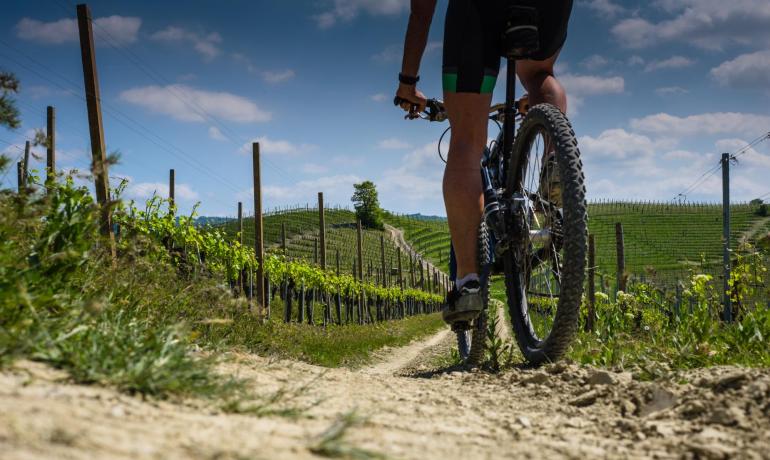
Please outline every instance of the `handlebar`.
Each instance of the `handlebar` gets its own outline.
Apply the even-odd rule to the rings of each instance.
[[[407,119],[425,119],[429,121],[444,122],[447,118],[446,111],[443,102],[436,99],[428,99],[424,111],[418,111],[418,105],[397,96],[394,99],[394,105],[399,106],[403,103],[410,103],[410,109],[408,113],[405,117]]]
[[[410,109],[407,115],[405,115],[405,119],[423,119],[435,122],[442,122],[447,120],[447,113],[443,102],[436,99],[428,99],[424,110],[418,111],[418,105],[397,96],[394,99],[394,105],[399,106],[405,102],[410,104]],[[490,106],[489,117],[492,120],[503,121],[505,105],[501,103]],[[520,99],[516,101],[514,105],[517,115],[521,116],[525,115],[529,109],[529,103],[527,94]]]

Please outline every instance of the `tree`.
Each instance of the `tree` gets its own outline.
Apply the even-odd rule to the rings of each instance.
[[[365,181],[354,185],[354,193],[351,199],[354,205],[357,219],[361,221],[363,226],[368,228],[383,229],[382,212],[378,199],[378,195],[375,184],[371,181]]]
[[[17,129],[20,125],[19,112],[15,105],[15,101],[10,96],[10,94],[17,93],[19,88],[19,82],[13,73],[5,72],[0,72],[0,126],[4,126],[11,129]]]

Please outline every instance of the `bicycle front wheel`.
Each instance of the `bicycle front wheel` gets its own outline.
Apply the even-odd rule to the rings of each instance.
[[[518,344],[526,360],[535,365],[558,360],[567,350],[578,328],[579,312],[583,289],[587,236],[587,225],[584,177],[576,138],[569,122],[559,109],[549,104],[541,104],[532,108],[523,120],[515,141],[508,171],[507,197],[516,209],[511,210],[510,215],[517,234],[502,255],[504,265],[509,312]]]

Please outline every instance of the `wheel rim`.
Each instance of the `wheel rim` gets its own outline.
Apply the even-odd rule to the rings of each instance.
[[[524,198],[524,213],[525,227],[528,231],[515,252],[515,260],[519,277],[519,285],[522,290],[521,301],[521,312],[523,321],[531,336],[535,346],[539,346],[550,335],[558,307],[561,289],[561,264],[564,257],[561,230],[563,215],[558,167],[549,136],[541,129],[534,131],[528,140],[527,158],[522,164],[520,191]]]

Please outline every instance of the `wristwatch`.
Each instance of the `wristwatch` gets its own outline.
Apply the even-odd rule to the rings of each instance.
[[[399,82],[406,85],[410,85],[412,86],[416,85],[419,80],[419,76],[412,76],[404,75],[403,73],[399,73]]]

